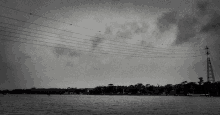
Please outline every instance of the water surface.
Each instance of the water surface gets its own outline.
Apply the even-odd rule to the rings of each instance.
[[[102,96],[80,95],[53,95],[49,96],[45,95],[0,95],[0,114],[7,115],[25,114],[30,115],[39,115],[46,114],[52,115],[56,114],[61,115],[105,115],[220,115],[220,98],[216,97],[192,97],[170,96]]]

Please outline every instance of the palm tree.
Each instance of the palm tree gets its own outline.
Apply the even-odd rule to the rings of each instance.
[[[200,86],[202,85],[204,81],[203,78],[204,77],[199,77],[198,80],[199,78],[199,82],[198,82]]]
[[[203,77],[200,77],[198,78],[199,80],[198,84],[199,82],[199,89],[200,93],[204,91],[202,91],[202,86],[204,79],[203,81]]]

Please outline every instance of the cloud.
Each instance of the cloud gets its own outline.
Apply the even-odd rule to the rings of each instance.
[[[66,65],[66,67],[70,66],[68,67],[73,67],[74,66],[72,62],[67,62]]]
[[[218,30],[220,30],[220,13],[216,12],[214,12],[211,16],[211,18],[208,23],[204,26],[202,28],[202,32],[206,32],[204,33],[211,32],[216,32],[217,35],[218,34],[220,33],[217,33]]]
[[[209,1],[207,0],[199,0],[201,1],[197,1],[196,7],[199,12],[197,13],[200,14],[200,18],[204,18],[205,21],[202,27],[200,32],[203,33],[208,33],[212,32],[212,35],[214,31],[215,34],[219,34],[218,30],[220,30],[220,12],[219,5],[220,5],[218,1],[216,0]],[[217,5],[217,9],[216,7]]]
[[[93,37],[92,40],[92,50],[96,50],[95,49],[104,39],[105,38],[99,37]]]
[[[17,72],[16,71],[21,68],[17,67],[19,65],[23,64],[29,59],[31,59],[31,56],[28,54],[21,51],[16,51],[12,50],[14,51],[11,55],[11,51],[10,53],[7,51],[10,51],[6,49],[8,49],[8,46],[0,45],[0,59],[1,57],[0,65],[2,65],[0,69],[0,71],[6,71],[8,70]],[[11,58],[12,57],[14,58]]]
[[[11,44],[0,44],[0,76],[1,74],[0,81],[0,87],[5,87],[9,88],[13,87],[20,88],[23,84],[23,86],[27,84],[33,82],[31,81],[27,83],[25,82],[28,82],[24,80],[27,80],[25,76],[29,76],[28,77],[29,80],[30,76],[34,74],[33,70],[31,73],[29,70],[35,68],[36,65],[32,63],[31,56],[28,54],[22,51],[20,47],[18,48],[14,48],[15,44],[9,43]],[[23,81],[23,83],[20,82]]]
[[[199,13],[202,14],[206,13],[206,12],[208,9],[208,7],[210,3],[207,1],[206,1],[202,0],[204,1],[200,0],[198,2],[197,0],[196,9],[198,9]]]
[[[131,22],[126,22],[122,24],[117,23],[113,23],[105,28],[105,34],[111,34],[116,36],[117,37],[124,38],[122,37],[127,38],[131,38],[134,34],[138,34],[145,33],[148,31],[149,27],[149,26],[146,22],[136,21],[129,21]]]
[[[126,21],[128,22],[120,23],[111,23],[111,25],[106,26],[104,34],[104,36],[108,36],[107,38],[118,40],[125,40],[126,43],[126,39],[127,40],[135,41],[135,43],[140,43],[141,45],[141,40],[144,39],[145,39],[146,34],[150,33],[149,32],[149,23],[142,21]]]
[[[60,45],[54,46],[53,51],[53,52],[56,56],[57,57],[59,58],[61,56],[76,57],[78,57],[82,54],[80,52],[76,50],[71,48],[71,49],[62,44],[58,44]]]
[[[68,49],[67,49],[60,47],[54,47],[54,54],[58,57],[62,56],[66,54],[67,56],[68,52]]]
[[[114,34],[112,32],[112,28],[109,26],[108,25],[105,29],[104,35],[105,34]]]
[[[148,31],[149,27],[149,25],[147,23],[138,21],[133,21],[135,22],[128,22],[124,24],[120,25],[121,29],[125,31],[122,31],[121,33],[124,33],[130,35],[131,38],[134,34],[139,34],[146,33]],[[120,33],[120,31],[118,31],[119,33]]]
[[[175,11],[171,11],[163,13],[158,19],[157,17],[157,26],[159,30],[160,34],[165,33],[163,32],[168,31],[172,28],[170,27],[176,26],[177,28],[176,39],[174,43],[172,44],[176,45],[180,45],[188,41],[192,38],[196,36],[197,32],[196,33],[197,29],[196,27],[199,23],[197,22],[199,22],[197,17],[191,14],[182,14],[180,17],[180,12],[173,10]]]
[[[3,71],[8,71],[6,70],[14,71],[16,69],[13,67],[14,66],[7,62],[1,62],[1,66],[0,70]]]
[[[178,20],[177,17],[177,11],[170,11],[172,12],[168,12],[161,14],[163,15],[159,17],[158,20],[157,25],[161,33],[162,32],[169,30],[171,28],[172,24],[176,24]]]
[[[175,41],[173,44],[174,45],[180,45],[186,43],[190,43],[190,41],[195,41],[200,42],[201,39],[197,39],[199,38],[196,36],[200,36],[200,34],[209,34],[210,32],[215,34],[219,34],[220,26],[220,15],[219,8],[214,8],[215,4],[214,1],[201,0],[195,1],[195,5],[192,5],[192,9],[195,9],[190,11],[193,11],[183,14],[179,11],[174,10],[163,13],[162,14],[162,15],[157,18],[157,26],[159,30],[160,34],[171,29],[172,26],[177,26],[176,40]]]
[[[25,53],[23,53],[17,57],[17,61],[20,63],[24,63],[27,59],[31,59],[31,56]]]
[[[80,52],[74,51],[71,50],[68,55],[71,57],[78,57],[82,54],[78,53]]]
[[[197,18],[194,17],[190,15],[185,15],[184,17],[179,20],[177,24],[178,28],[178,32],[177,37],[175,41],[175,45],[178,45],[186,42],[191,38],[195,37],[197,33],[196,34],[196,30],[195,26],[199,23],[198,22]]]

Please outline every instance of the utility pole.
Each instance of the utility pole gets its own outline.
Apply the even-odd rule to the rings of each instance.
[[[215,82],[215,79],[213,69],[210,58],[210,54],[208,46],[206,46],[205,50],[206,48],[207,62],[207,82],[211,82],[211,83]]]

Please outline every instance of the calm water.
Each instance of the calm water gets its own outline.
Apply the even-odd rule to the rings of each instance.
[[[45,95],[0,95],[0,115],[19,115],[23,114],[32,115],[38,115],[36,114],[43,115],[48,114],[55,115],[53,114],[80,115],[203,115],[201,114],[208,115],[220,115],[220,98],[214,97],[195,97],[157,96],[101,96],[79,95],[53,95],[49,96]]]

